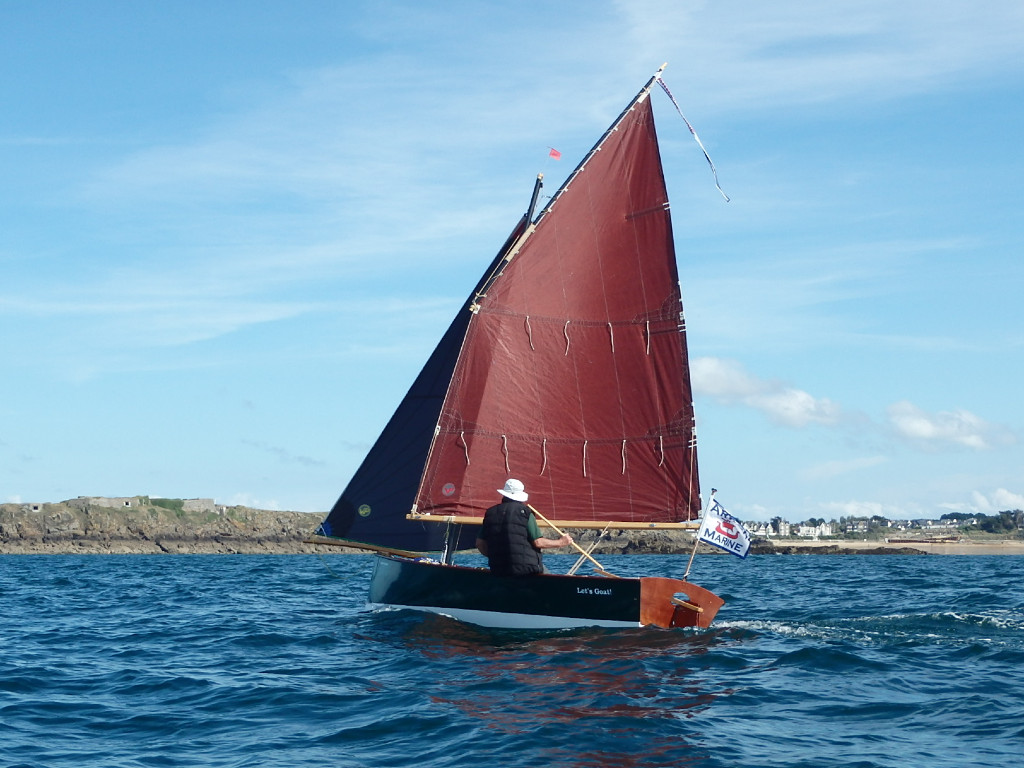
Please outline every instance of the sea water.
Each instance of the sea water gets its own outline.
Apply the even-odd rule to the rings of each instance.
[[[1024,558],[1012,556],[801,556],[698,557],[692,577],[727,600],[711,630],[597,630],[518,632],[485,630],[440,617],[401,611],[371,611],[365,606],[370,556],[7,556],[0,556],[0,765],[54,768],[90,766],[431,767],[665,766],[952,767],[1022,765],[1024,751]],[[611,556],[600,559],[608,570],[623,575],[683,575],[686,557]],[[573,557],[547,556],[551,570],[566,569]]]

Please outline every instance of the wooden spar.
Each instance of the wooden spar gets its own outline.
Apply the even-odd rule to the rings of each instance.
[[[550,198],[545,206],[538,215],[534,224],[538,224],[544,218],[590,160],[601,148],[607,138],[618,129],[623,119],[636,104],[646,99],[655,83],[656,83],[667,66],[666,61],[640,90],[618,116],[574,170],[570,173],[561,186]]]
[[[398,549],[335,538],[318,536],[311,536],[303,541],[303,543],[345,547],[364,550],[377,553],[412,558],[421,557],[424,553]]]

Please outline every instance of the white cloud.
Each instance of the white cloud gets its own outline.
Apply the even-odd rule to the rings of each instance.
[[[710,357],[704,357],[691,360],[691,374],[694,393],[711,397],[725,404],[741,404],[762,412],[775,423],[793,427],[803,427],[809,424],[834,425],[840,420],[841,410],[838,404],[825,398],[816,398],[804,391],[787,386],[780,382],[763,380],[751,375],[736,361]]]
[[[937,505],[943,510],[950,512],[962,512],[972,514],[985,514],[989,515],[1004,511],[1024,509],[1024,494],[1015,493],[1004,488],[998,488],[987,495],[977,490],[972,492],[970,502],[948,502]]]
[[[901,401],[890,405],[886,412],[890,426],[898,436],[926,449],[937,449],[948,446],[957,446],[980,450],[990,449],[998,445],[1004,445],[1016,442],[1015,438],[1006,427],[987,422],[971,412],[961,409],[928,413],[908,401]]]
[[[1024,494],[1014,493],[1003,488],[999,488],[987,496],[977,491],[973,492],[971,508],[975,511],[987,514],[993,514],[998,512],[1019,509],[1024,509]]]
[[[827,502],[820,505],[820,516],[837,520],[841,517],[870,517],[877,516],[892,520],[916,519],[924,516],[916,504],[899,504],[851,499],[846,501]]]
[[[888,458],[884,456],[869,456],[845,460],[838,460],[823,462],[807,468],[801,474],[804,479],[809,481],[830,479],[861,470],[870,468],[887,462]]]
[[[822,505],[822,508],[829,513],[835,518],[844,517],[861,517],[886,516],[885,512],[885,508],[881,503],[877,502],[854,500],[840,502],[829,502]]]
[[[637,49],[663,51],[694,82],[700,102],[728,108],[827,102],[855,95],[868,95],[882,100],[934,89],[979,74],[1021,67],[1017,53],[1024,23],[1024,6],[1014,0],[979,0],[973,3],[936,4],[930,0],[835,0],[826,4],[809,0],[785,0],[768,4],[737,3],[729,1],[667,4],[651,0],[619,0],[618,5],[625,16]]]

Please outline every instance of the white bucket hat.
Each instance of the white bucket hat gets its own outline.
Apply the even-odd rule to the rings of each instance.
[[[505,497],[518,502],[526,502],[528,499],[528,495],[525,491],[525,486],[521,481],[514,479],[508,479],[503,489],[499,489],[498,493]]]

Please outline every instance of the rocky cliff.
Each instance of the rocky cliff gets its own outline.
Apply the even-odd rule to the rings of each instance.
[[[356,551],[347,548],[304,543],[325,516],[321,513],[269,511],[240,506],[225,507],[208,500],[152,499],[143,496],[124,499],[84,497],[53,504],[0,504],[0,554],[63,554],[67,553],[154,554],[244,553],[283,554],[315,553],[338,554]],[[610,531],[593,550],[594,554],[689,554],[693,540],[690,531]],[[838,545],[812,547],[755,540],[750,554],[841,554],[855,552],[862,554],[922,553],[911,548],[848,549]],[[585,548],[598,536],[597,530],[572,531],[575,539]],[[721,549],[700,545],[699,553],[724,554]]]
[[[0,504],[0,553],[299,553],[327,550],[303,543],[323,518],[323,514],[259,510],[241,506],[227,507],[213,505],[190,507],[180,500],[135,498],[117,507],[84,498],[57,503],[27,505],[17,504]]]

